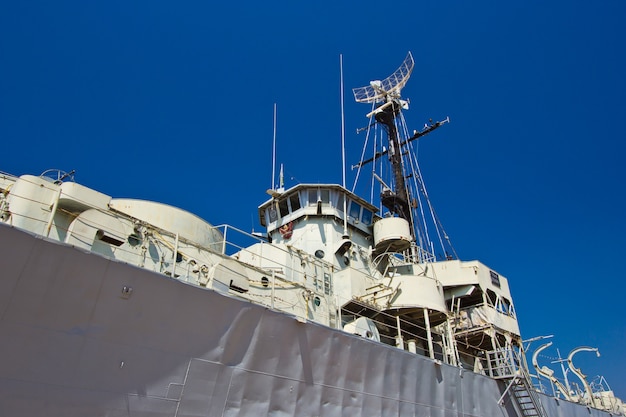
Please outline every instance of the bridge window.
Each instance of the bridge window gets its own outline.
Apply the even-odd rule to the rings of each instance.
[[[295,192],[297,193],[292,194],[288,197],[284,198],[278,202],[278,206],[281,217],[284,217],[291,213],[292,213],[301,208],[301,205],[299,197],[299,193]],[[270,221],[274,221],[276,219],[270,219]]]
[[[342,194],[338,194],[337,202],[337,206],[336,207],[339,212],[343,212],[344,210],[344,195]]]
[[[315,205],[317,202],[318,198],[318,194],[317,189],[310,189],[309,192],[308,204],[311,205]]]
[[[498,310],[512,317],[515,317],[515,315],[513,307],[511,303],[507,298],[503,297],[501,297],[501,309]]]
[[[350,203],[349,216],[358,221],[360,219],[360,215],[361,207],[357,202],[351,201]]]
[[[327,206],[330,202],[330,189],[310,189],[308,193],[308,205],[316,205],[318,201],[322,201]]]
[[[291,212],[295,212],[297,210],[301,208],[300,200],[299,197],[299,193],[295,193],[289,197],[291,208]]]
[[[370,225],[372,223],[372,219],[373,213],[370,211],[364,208],[362,213],[361,222],[366,225]]]
[[[264,209],[263,208],[260,212],[260,221],[262,226],[267,226],[267,218],[266,220],[267,211]]]
[[[321,189],[320,192],[320,198],[322,202],[328,204],[330,201],[330,190],[326,189]]]
[[[289,214],[288,201],[287,199],[282,199],[284,200],[279,201],[279,206],[280,216],[283,217]]]
[[[277,220],[278,216],[277,215],[277,211],[275,207],[273,206],[271,207],[269,207],[267,211],[268,212],[269,222],[273,222]]]

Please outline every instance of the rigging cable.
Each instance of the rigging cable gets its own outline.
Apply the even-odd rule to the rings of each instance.
[[[420,180],[415,176],[419,175],[414,166],[414,158],[417,164],[417,152],[413,150],[412,145],[405,141],[407,145],[407,151],[408,155],[405,159],[409,160],[411,171],[414,174],[412,179],[415,184],[415,196],[417,199],[417,204],[420,211],[420,222],[414,222],[419,239],[419,246],[428,252],[432,251],[432,242],[429,236],[427,222],[423,210],[421,187],[415,182]],[[404,138],[409,138],[406,122],[402,113],[400,113],[401,117],[402,126],[404,133]],[[411,212],[411,216],[414,217],[413,213],[416,209],[415,207]]]
[[[449,252],[443,242],[445,240],[455,259],[458,259],[458,256],[449,237],[436,213],[428,194],[421,172],[417,158],[417,151],[414,151],[409,159],[412,169],[416,176],[415,180],[418,193],[417,192],[418,198],[421,193],[427,202],[432,220],[436,231],[441,248],[447,256]],[[409,155],[413,149],[413,144],[408,141],[406,143]],[[425,216],[422,208],[421,215],[425,223]],[[427,229],[426,228],[427,239],[430,242]],[[419,204],[421,204],[421,200],[420,198]]]
[[[374,191],[376,183],[376,177],[375,179],[376,169],[376,162],[373,160],[372,165],[371,173],[372,172],[370,188],[370,203],[374,205]],[[373,152],[375,155],[377,147],[384,147],[383,142],[381,137],[379,141],[379,133],[382,137],[382,130],[375,127],[374,132],[374,141]],[[378,208],[382,217],[382,212],[383,206],[379,198],[379,203]],[[382,176],[383,164],[381,159],[380,166],[379,170]]]
[[[361,168],[363,164],[365,154],[369,138],[371,128],[372,120],[373,116],[370,111],[370,116],[368,120],[368,127],[366,133],[366,138],[364,142],[361,154],[360,161],[358,165],[357,174],[356,174],[352,189],[352,193],[354,193],[357,185],[358,180],[360,176]],[[372,112],[374,108],[374,103],[372,103]]]
[[[427,203],[428,203],[432,218],[437,230],[439,236],[440,242],[445,253],[448,253],[442,242],[440,233],[442,233],[444,238],[453,254],[455,259],[458,259],[458,256],[454,247],[438,216],[437,215],[431,202],[428,196],[423,179],[421,182],[423,191],[425,195]],[[418,165],[417,167],[419,176],[421,181],[421,172]]]

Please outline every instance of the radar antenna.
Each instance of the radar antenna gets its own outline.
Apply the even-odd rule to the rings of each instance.
[[[388,97],[399,99],[401,90],[407,82],[414,68],[414,60],[410,51],[398,69],[388,77],[381,81],[371,81],[369,86],[353,89],[353,93],[357,102],[362,103],[370,103],[387,101]]]

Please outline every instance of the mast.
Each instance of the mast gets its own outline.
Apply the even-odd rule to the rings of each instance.
[[[373,176],[381,183],[380,203],[388,210],[391,216],[403,219],[408,225],[407,233],[420,249],[418,259],[435,259],[434,246],[428,231],[428,224],[435,226],[438,239],[447,260],[451,258],[449,250],[456,256],[454,249],[437,216],[428,197],[411,143],[447,123],[449,119],[433,122],[432,118],[420,131],[415,130],[412,136],[407,135],[401,112],[409,108],[407,100],[402,99],[401,92],[410,77],[414,67],[414,59],[409,51],[400,67],[388,77],[382,80],[370,81],[368,86],[352,89],[356,102],[372,104],[373,110],[366,115],[371,120],[367,127],[356,131],[368,130],[372,127],[380,125],[385,132],[388,140],[388,147],[375,152],[373,156],[351,167],[358,168],[387,155],[392,180],[388,185],[373,172]]]
[[[395,122],[395,119],[400,109],[398,103],[392,101],[390,106],[385,107],[383,110],[375,114],[375,120],[385,126],[387,132],[389,145],[389,158],[393,172],[395,184],[395,191],[389,190],[384,190],[381,194],[381,201],[384,206],[399,217],[403,218],[408,221],[411,226],[411,230],[413,230],[409,206],[409,197],[405,181],[404,170],[402,158],[402,150]]]
[[[410,198],[405,181],[403,162],[403,153],[396,125],[396,117],[402,109],[408,109],[408,102],[401,99],[401,90],[409,79],[414,67],[414,60],[412,55],[410,51],[401,65],[392,75],[381,81],[371,81],[369,86],[353,89],[355,101],[365,103],[381,103],[375,110],[367,115],[369,117],[374,116],[376,121],[385,127],[387,133],[389,148],[388,153],[394,179],[394,190],[384,187],[381,196],[381,202],[392,214],[404,219],[409,223],[411,234],[415,238],[415,229],[409,204]]]

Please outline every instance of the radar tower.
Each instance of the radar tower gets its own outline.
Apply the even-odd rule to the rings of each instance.
[[[408,100],[402,99],[401,91],[408,81],[415,65],[413,55],[409,51],[400,67],[388,77],[382,80],[371,81],[367,86],[353,89],[354,99],[360,103],[370,103],[374,109],[366,116],[373,120],[365,130],[380,124],[387,137],[387,147],[380,150],[374,149],[374,155],[367,159],[363,159],[351,168],[359,168],[382,157],[387,155],[392,181],[387,185],[378,175],[373,176],[381,183],[380,202],[392,216],[406,221],[411,239],[420,249],[419,260],[434,259],[434,248],[427,229],[428,222],[435,226],[446,259],[452,259],[456,254],[432,207],[425,189],[415,154],[410,143],[449,122],[449,118],[435,122],[431,120],[419,131],[414,131],[412,136],[409,135],[401,113],[409,107]],[[426,202],[427,208],[432,215],[430,220],[426,219],[422,200]],[[384,239],[378,250],[383,250],[389,239]],[[444,246],[443,239],[447,242],[448,248]],[[398,247],[405,247],[405,243]]]
[[[373,114],[376,121],[384,126],[387,132],[389,145],[388,153],[393,172],[395,183],[395,190],[384,189],[381,195],[381,203],[392,213],[408,221],[411,226],[412,233],[414,233],[409,204],[409,197],[405,181],[402,159],[402,150],[396,126],[396,117],[402,109],[408,109],[408,102],[401,99],[401,91],[408,80],[414,68],[414,60],[410,51],[400,66],[393,74],[383,80],[371,81],[369,86],[352,89],[356,101],[362,103],[383,103],[367,116],[369,117]]]

